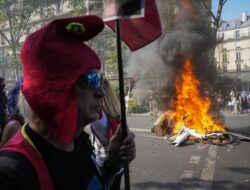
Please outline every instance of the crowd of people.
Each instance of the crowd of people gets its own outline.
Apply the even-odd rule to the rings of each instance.
[[[222,93],[218,93],[213,96],[214,98],[215,105],[219,111],[227,111],[236,114],[247,114],[249,113],[250,105],[250,92],[248,91],[241,91],[231,90],[231,91],[223,95]]]
[[[226,109],[227,111],[231,111],[232,113],[237,114],[249,113],[250,105],[250,93],[245,91],[239,92],[238,92],[231,90],[230,94],[230,98],[227,104]]]
[[[131,162],[135,158],[136,152],[135,148],[134,135],[127,127],[127,137],[123,139],[120,119],[119,102],[112,91],[109,82],[100,74],[101,63],[97,54],[85,43],[100,33],[104,27],[103,20],[96,16],[91,15],[57,19],[51,22],[26,37],[20,52],[23,71],[22,76],[9,92],[8,99],[4,93],[4,81],[1,81],[1,112],[1,117],[1,129],[2,138],[0,152],[0,190],[32,189],[49,190],[85,189],[92,190],[120,189],[120,183],[124,165]],[[85,130],[90,124],[92,132],[92,139]],[[8,105],[8,120],[4,117],[6,113],[5,106]],[[102,148],[104,155],[100,154]]]

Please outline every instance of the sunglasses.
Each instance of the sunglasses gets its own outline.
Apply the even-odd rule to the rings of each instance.
[[[99,72],[90,72],[86,74],[85,73],[86,80],[87,78],[87,83],[88,87],[95,89],[97,89],[101,88],[103,80],[102,74]]]

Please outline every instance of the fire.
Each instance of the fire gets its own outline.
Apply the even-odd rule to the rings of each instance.
[[[181,6],[185,9],[192,9],[192,7],[191,3],[187,0],[182,0],[181,2]]]
[[[209,112],[211,106],[211,102],[209,98],[205,97],[201,97],[199,91],[199,82],[195,76],[193,72],[192,63],[190,59],[185,59],[184,64],[180,77],[176,79],[175,85],[176,89],[176,96],[172,103],[174,106],[173,114],[171,114],[171,119],[174,123],[173,132],[177,132],[184,126],[193,129],[200,134],[204,135],[210,132],[224,132],[225,130],[222,124],[218,122],[214,121],[213,117]]]
[[[184,11],[185,9],[185,14],[188,19],[193,19],[195,16],[195,11],[192,5],[189,1],[190,0],[182,0],[181,2],[181,6]]]

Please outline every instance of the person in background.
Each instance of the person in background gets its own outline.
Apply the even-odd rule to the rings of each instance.
[[[90,124],[90,126],[92,134],[92,141],[93,145],[95,148],[94,152],[95,152],[99,165],[102,166],[105,161],[107,157],[110,140],[116,131],[120,122],[120,103],[109,82],[107,78],[103,78],[103,85],[102,85],[104,92],[104,96],[102,99],[102,109],[99,115],[100,115],[100,119]],[[119,190],[120,188],[121,179],[122,173],[120,173],[116,178],[111,188],[111,190]]]
[[[248,98],[248,113],[249,115],[250,103],[250,91],[248,91],[247,100]]]
[[[18,105],[21,113],[27,122],[0,150],[0,190],[17,190],[21,189],[30,190],[103,190],[110,189],[117,174],[123,166],[123,164],[132,161],[135,157],[135,152],[134,134],[128,131],[128,135],[123,141],[120,127],[119,126],[109,143],[109,154],[101,168],[96,162],[89,136],[83,129],[89,124],[98,119],[101,106],[101,100],[104,95],[102,87],[102,76],[100,72],[101,64],[99,57],[85,42],[91,39],[101,32],[104,27],[103,19],[93,15],[63,18],[52,21],[28,36],[24,42],[21,49],[21,57],[23,72],[23,80],[19,97]]]
[[[132,100],[133,95],[130,91],[125,97],[126,114],[127,116],[131,115],[131,111],[132,107],[131,109],[132,105],[131,107],[132,104],[131,104],[133,100],[133,98]]]
[[[232,102],[230,98],[227,103],[226,110],[232,112],[233,112],[234,107],[233,102],[233,100]]]
[[[230,94],[231,102],[233,98],[234,97],[236,96],[236,94],[233,89],[232,91],[231,89]]]
[[[4,90],[5,86],[5,81],[3,77],[0,77],[0,140],[1,138],[4,127],[6,123],[6,110],[7,100],[6,95]]]
[[[248,96],[246,92],[245,91],[242,91],[241,95],[240,93],[240,99],[241,113],[242,115],[244,112],[245,111],[248,115],[248,106],[249,108],[248,101]]]
[[[8,115],[6,124],[3,131],[1,142],[1,146],[7,142],[22,126],[24,123],[23,117],[20,115],[19,110],[17,104],[18,99],[18,95],[20,91],[20,87],[22,82],[22,77],[20,77],[13,86],[8,93],[7,98],[7,105]]]
[[[241,108],[240,97],[240,93],[238,93],[234,96],[236,97],[233,97],[234,112],[236,114],[242,113],[241,112]]]

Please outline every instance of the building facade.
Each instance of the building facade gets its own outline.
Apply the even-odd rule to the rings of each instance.
[[[237,85],[236,87],[238,91],[245,90],[250,92],[250,16],[248,16],[247,12],[242,12],[239,18],[222,21],[221,26],[218,31],[218,38],[219,42],[215,50],[215,59],[219,75],[229,77],[235,80]]]

